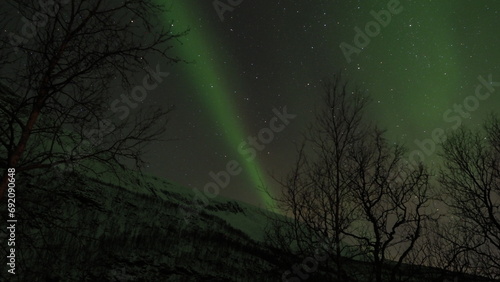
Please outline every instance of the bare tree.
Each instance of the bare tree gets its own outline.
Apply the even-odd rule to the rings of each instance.
[[[353,195],[354,204],[360,208],[360,215],[350,228],[346,230],[348,236],[354,239],[356,246],[366,254],[367,260],[371,262],[374,281],[400,281],[404,276],[410,275],[401,271],[403,263],[414,263],[417,241],[423,236],[425,223],[433,218],[433,214],[427,207],[431,200],[429,174],[422,164],[415,168],[406,164],[403,159],[405,150],[402,146],[396,145],[391,146],[383,137],[383,132],[375,129],[372,134],[368,135],[354,146],[351,153],[353,175],[350,185]]]
[[[305,141],[298,150],[298,158],[291,172],[283,179],[276,179],[282,187],[282,195],[275,199],[281,211],[292,220],[282,220],[274,219],[274,228],[269,233],[270,240],[276,240],[275,245],[282,247],[288,245],[293,246],[288,250],[297,251],[299,255],[304,256],[318,251],[327,255],[333,263],[335,278],[344,281],[352,280],[345,269],[345,264],[352,250],[345,243],[345,230],[351,225],[355,215],[351,197],[350,186],[352,173],[346,165],[349,158],[349,148],[366,134],[366,127],[363,123],[362,113],[368,101],[366,96],[359,95],[359,92],[348,90],[348,83],[343,83],[340,74],[332,80],[324,83],[324,107],[316,114],[315,119],[304,136]]]
[[[421,245],[423,249],[422,253],[425,254],[425,261],[421,264],[441,269],[440,274],[441,281],[451,273],[458,275],[470,274],[480,276],[485,274],[472,266],[483,259],[475,253],[471,251],[483,245],[483,240],[469,231],[468,233],[464,233],[464,230],[460,230],[456,227],[459,221],[463,220],[453,216],[444,217],[439,221],[433,222],[432,229],[430,227]]]
[[[442,147],[443,168],[440,174],[440,182],[448,194],[443,198],[455,220],[451,226],[454,230],[454,236],[443,234],[444,238],[461,251],[459,258],[463,263],[462,267],[466,272],[483,275],[493,278],[500,278],[500,122],[497,116],[493,116],[485,123],[484,131],[461,128],[451,134]]]
[[[281,245],[295,244],[301,255],[310,254],[319,247],[323,253],[328,253],[335,273],[335,278],[343,281],[371,279],[363,273],[354,274],[348,263],[352,259],[370,261],[373,268],[371,272],[372,278],[377,281],[398,280],[402,265],[414,257],[410,255],[422,234],[424,221],[429,218],[426,207],[430,199],[429,192],[429,174],[422,165],[416,168],[408,167],[403,160],[404,152],[402,146],[390,146],[383,136],[383,132],[373,127],[363,116],[369,99],[357,89],[351,89],[339,76],[335,76],[332,82],[325,84],[324,107],[317,114],[314,122],[307,132],[304,144],[298,151],[298,159],[289,175],[283,180],[279,181],[282,187],[282,195],[276,199],[282,211],[293,219],[285,222],[277,222],[282,231],[280,239]],[[275,228],[274,234],[279,233],[280,228]]]
[[[70,162],[85,166],[84,160],[93,160],[111,167],[130,159],[140,166],[143,147],[149,141],[159,140],[164,130],[170,108],[159,108],[150,109],[143,107],[132,112],[145,95],[166,76],[158,66],[148,67],[147,55],[158,54],[167,65],[180,60],[167,54],[172,42],[184,34],[175,34],[168,24],[168,29],[156,28],[163,25],[160,16],[164,16],[165,9],[151,0],[101,1],[66,0],[54,1],[18,0],[2,2],[1,11],[13,11],[4,17],[2,36],[0,40],[0,81],[3,85],[0,94],[3,101],[0,105],[0,146],[1,167],[4,172],[0,186],[0,199],[7,187],[7,168],[15,168],[17,172],[37,171]],[[135,94],[135,101],[127,95],[121,96],[121,100],[111,101],[113,91],[124,91]],[[137,81],[137,72],[148,73],[142,80]]]

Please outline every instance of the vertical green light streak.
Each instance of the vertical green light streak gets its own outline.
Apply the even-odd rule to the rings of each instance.
[[[209,110],[213,120],[220,123],[224,131],[227,145],[233,150],[237,150],[242,141],[246,140],[248,135],[243,132],[242,126],[237,119],[237,115],[234,110],[229,93],[231,92],[227,82],[230,74],[223,74],[223,68],[220,67],[216,52],[213,47],[218,43],[215,37],[210,34],[210,30],[206,27],[202,31],[197,29],[195,17],[196,11],[188,7],[189,4],[184,1],[173,1],[171,5],[167,4],[171,11],[168,15],[173,15],[174,21],[174,30],[181,31],[191,28],[189,33],[186,37],[181,39],[185,44],[176,51],[182,59],[189,61],[194,59],[196,62],[189,72],[200,97]],[[254,187],[267,186],[265,182],[261,168],[256,160],[247,161],[242,155],[238,154],[238,161]],[[275,204],[270,196],[259,190],[259,196],[263,202],[267,207],[271,207]]]

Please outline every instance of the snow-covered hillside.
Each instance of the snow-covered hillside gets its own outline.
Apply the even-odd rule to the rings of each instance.
[[[264,230],[272,214],[251,205],[220,197],[210,199],[209,203],[186,223],[180,208],[191,205],[194,195],[191,190],[153,176],[145,176],[133,171],[120,171],[117,176],[109,173],[93,174],[62,171],[52,169],[44,176],[33,178],[21,174],[16,181],[18,189],[16,195],[18,222],[16,233],[16,253],[17,267],[15,276],[4,271],[0,275],[0,281],[207,281],[283,281],[283,273],[305,259],[270,247],[265,240]],[[311,275],[309,281],[329,281],[329,275],[321,267]],[[349,267],[354,272],[362,273],[368,268],[365,262],[351,261]],[[3,243],[7,235],[5,228],[0,233]],[[423,272],[432,273],[438,271],[424,268]],[[0,248],[6,253],[7,244],[2,244]],[[1,210],[6,210],[5,202],[0,205]],[[415,281],[430,281],[423,279]]]

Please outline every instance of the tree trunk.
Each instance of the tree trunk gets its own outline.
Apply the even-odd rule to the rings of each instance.
[[[17,168],[19,162],[26,148],[27,143],[31,135],[32,130],[37,120],[40,113],[40,109],[41,99],[39,99],[38,103],[35,104],[27,122],[23,129],[21,137],[13,152],[8,156],[7,165],[4,171],[1,183],[0,184],[0,200],[2,200],[7,189],[8,182],[7,177],[9,167],[10,168]]]

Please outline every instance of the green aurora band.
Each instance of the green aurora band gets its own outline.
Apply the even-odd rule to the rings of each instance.
[[[230,92],[227,82],[218,77],[229,77],[229,75],[218,75],[222,72],[219,63],[222,60],[212,60],[203,54],[210,54],[213,50],[214,44],[210,44],[210,39],[214,38],[207,27],[202,33],[194,27],[196,23],[196,10],[188,8],[189,4],[184,1],[168,1],[171,5],[166,5],[170,10],[168,14],[174,18],[174,28],[178,32],[191,28],[187,36],[181,39],[184,43],[182,47],[175,50],[181,58],[187,61],[190,61],[196,58],[196,66],[191,68],[188,74],[191,78],[203,103],[208,107],[213,121],[221,124],[224,131],[227,145],[236,152],[240,145],[246,138],[250,134],[245,134],[239,121],[236,119],[237,115],[231,102]],[[263,204],[268,208],[274,208],[274,200],[266,193],[257,187],[269,187],[266,183],[263,177],[262,169],[256,159],[248,160],[243,155],[237,154],[239,159],[237,160],[251,183],[256,189]],[[172,24],[169,17],[168,24]],[[202,87],[207,85],[211,87]]]

